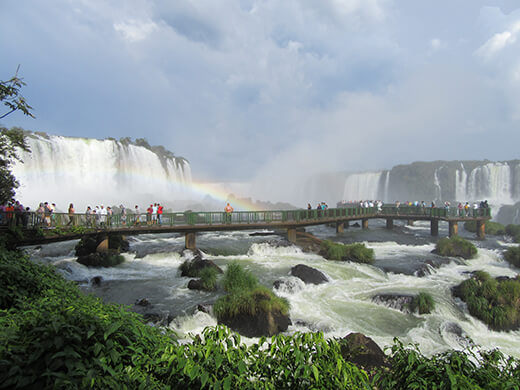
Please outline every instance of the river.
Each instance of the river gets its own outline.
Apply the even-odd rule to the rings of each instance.
[[[490,331],[485,324],[469,315],[463,302],[452,297],[450,289],[467,278],[472,271],[485,270],[493,276],[514,276],[519,272],[502,259],[502,252],[512,244],[503,237],[488,236],[484,241],[476,241],[474,233],[467,232],[460,226],[460,236],[471,240],[479,249],[478,257],[472,260],[444,259],[432,253],[437,238],[430,236],[429,222],[415,222],[413,227],[397,221],[393,230],[386,230],[382,221],[371,221],[368,230],[351,227],[338,237],[333,228],[324,225],[306,229],[318,237],[346,243],[361,242],[374,249],[376,260],[374,265],[329,261],[316,254],[305,253],[279,236],[251,236],[249,231],[222,233],[202,233],[197,236],[197,245],[207,257],[224,269],[229,262],[237,261],[257,276],[262,284],[272,287],[275,280],[286,281],[276,293],[287,298],[291,306],[290,315],[293,323],[287,333],[299,331],[323,331],[327,337],[343,337],[351,332],[360,332],[372,338],[382,347],[391,345],[395,336],[405,343],[417,343],[422,352],[429,355],[452,349],[462,349],[471,341],[487,349],[498,348],[506,354],[520,358],[520,331],[508,332]],[[211,304],[224,292],[211,293],[189,290],[187,285],[190,278],[180,277],[179,267],[185,259],[182,254],[185,238],[178,234],[157,234],[129,237],[132,252],[124,254],[125,262],[113,268],[89,268],[75,262],[74,249],[77,241],[50,244],[39,247],[27,247],[26,250],[34,261],[51,264],[67,279],[77,282],[82,290],[100,296],[104,301],[132,305],[144,297],[153,305],[146,309],[173,318],[169,325],[182,339],[198,333],[207,326],[216,325],[216,319],[210,315],[196,310],[197,304]],[[385,293],[414,294],[423,291],[433,295],[436,306],[431,314],[422,315],[406,313],[373,301],[373,295]],[[331,281],[320,285],[306,285],[298,279],[289,275],[290,268],[298,264],[304,264],[323,271]],[[447,224],[440,223],[439,237],[447,236]],[[101,277],[101,284],[93,283],[94,277]]]

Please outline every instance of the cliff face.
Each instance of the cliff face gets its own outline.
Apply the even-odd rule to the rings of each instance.
[[[25,205],[35,208],[42,201],[55,202],[60,210],[65,211],[70,203],[82,208],[90,205],[103,203],[110,205],[125,203],[129,207],[132,203],[147,202],[165,202],[183,195],[185,188],[192,181],[189,163],[183,158],[174,156],[163,148],[154,151],[152,147],[139,146],[131,143],[109,139],[103,140],[55,136],[43,134],[29,133],[27,138],[32,153],[20,153],[24,164],[17,164],[13,170],[21,185],[17,192],[17,196]]]

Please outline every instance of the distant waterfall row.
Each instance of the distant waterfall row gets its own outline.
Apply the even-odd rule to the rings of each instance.
[[[381,199],[387,202],[392,202],[396,200],[455,201],[477,201],[487,199],[490,203],[498,205],[511,204],[520,201],[520,162],[516,161],[501,162],[472,161],[417,163],[397,166],[389,170],[374,172],[349,174],[345,179],[342,200],[348,200]]]
[[[150,202],[166,202],[182,196],[191,181],[190,167],[186,160],[169,156],[163,156],[143,147],[112,140],[102,140],[31,134],[27,139],[32,153],[22,153],[23,164],[17,164],[14,168],[14,173],[21,185],[16,196],[33,209],[41,201],[55,202],[62,211],[66,210],[69,203],[74,203],[78,209],[94,204],[117,205],[123,203],[128,207],[133,207],[132,203],[144,202],[140,206]]]

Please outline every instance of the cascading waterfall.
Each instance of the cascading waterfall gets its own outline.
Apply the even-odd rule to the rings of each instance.
[[[434,174],[434,183],[436,191],[435,198],[437,200],[442,200],[442,190],[439,179],[438,172],[441,168],[437,169],[435,169]]]
[[[488,163],[472,170],[468,175],[463,167],[460,173],[462,181],[457,181],[457,199],[462,200],[480,200],[485,199],[494,204],[510,204],[515,202],[516,198],[513,193],[512,176],[511,167],[506,163],[500,163]]]
[[[164,204],[184,196],[191,181],[190,165],[184,160],[167,157],[162,157],[147,148],[130,144],[129,145],[113,140],[104,140],[64,137],[60,136],[43,136],[32,134],[26,138],[32,153],[21,153],[23,164],[19,163],[15,165],[13,171],[21,185],[17,192],[17,197],[24,204],[33,208],[43,201],[55,202],[60,210],[65,211],[70,203],[74,203],[77,210],[82,212],[86,205],[104,204],[109,205],[118,205],[123,203],[128,207],[133,207],[133,203],[144,202],[160,202]]]
[[[382,172],[372,172],[368,173],[353,174],[348,176],[346,180],[343,195],[343,200],[372,200],[379,199],[379,185]]]
[[[457,169],[455,173],[455,199],[460,200],[467,200],[468,198],[466,190],[467,186],[467,175],[463,165],[461,162],[461,169],[459,170]]]

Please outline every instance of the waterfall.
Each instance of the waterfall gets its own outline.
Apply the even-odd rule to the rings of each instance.
[[[455,172],[455,199],[461,201],[468,200],[467,191],[466,193],[467,185],[467,174],[465,170],[464,166],[461,162],[461,170],[457,169]]]
[[[27,139],[32,153],[20,153],[24,164],[18,163],[14,166],[13,172],[21,184],[17,191],[17,196],[25,205],[35,208],[42,201],[55,202],[60,211],[66,211],[69,204],[73,202],[78,212],[83,212],[86,206],[99,204],[112,205],[124,204],[131,208],[135,202],[142,206],[151,202],[169,203],[184,196],[191,181],[190,165],[184,160],[161,156],[144,147],[119,142],[114,140],[103,140],[31,134]]]
[[[511,168],[507,163],[488,163],[472,170],[469,176],[466,191],[466,199],[471,200],[480,200],[487,199],[490,203],[497,204],[509,204],[514,203]]]
[[[383,201],[387,202],[390,200],[389,197],[389,193],[390,175],[390,171],[387,171],[386,174],[385,182],[384,187],[384,192]]]
[[[379,185],[382,172],[371,172],[367,173],[352,174],[347,177],[344,188],[343,197],[344,200],[374,200],[379,199]]]
[[[442,189],[440,183],[440,181],[438,175],[438,170],[442,169],[442,167],[438,169],[435,169],[434,174],[434,183],[436,191],[435,198],[437,200],[442,200]]]

